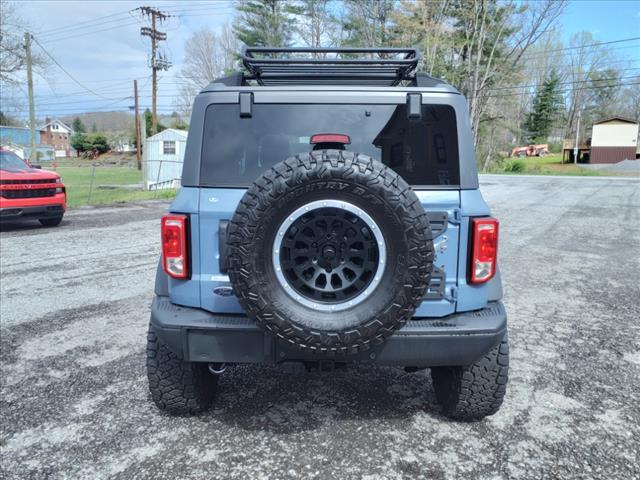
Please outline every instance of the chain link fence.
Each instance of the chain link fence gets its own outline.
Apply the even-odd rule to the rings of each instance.
[[[137,169],[135,160],[123,163],[111,163],[91,162],[84,160],[64,159],[59,161],[41,162],[42,169],[54,171],[59,174],[66,189],[68,206],[73,207],[84,205],[97,205],[139,200],[159,198],[172,198],[180,186],[180,173],[175,179],[173,171],[181,170],[181,162],[159,161],[150,160],[144,163],[141,170]],[[154,178],[151,182],[144,178],[147,171],[153,171]],[[180,165],[167,166],[168,163],[180,163]],[[167,178],[167,172],[172,178]]]

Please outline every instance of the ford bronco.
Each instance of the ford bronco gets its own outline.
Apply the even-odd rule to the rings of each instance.
[[[329,369],[352,361],[402,367],[409,371],[429,368],[436,397],[447,417],[474,421],[497,412],[505,394],[508,371],[508,334],[497,255],[499,225],[481,196],[465,97],[445,82],[416,71],[421,57],[416,49],[280,49],[247,47],[241,55],[245,70],[211,82],[195,99],[185,155],[180,192],[161,221],[162,254],[158,268],[147,345],[147,374],[152,397],[158,408],[175,413],[195,413],[207,409],[213,401],[219,375],[229,364],[299,362]]]

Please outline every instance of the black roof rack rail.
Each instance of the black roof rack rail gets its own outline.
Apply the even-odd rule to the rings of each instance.
[[[365,85],[394,86],[405,80],[414,82],[416,69],[421,58],[418,48],[283,48],[261,47],[248,47],[244,46],[241,53],[242,62],[250,75],[246,80],[254,80],[260,85]]]

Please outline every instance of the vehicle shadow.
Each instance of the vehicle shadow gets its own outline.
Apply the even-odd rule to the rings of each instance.
[[[294,369],[283,366],[247,366],[230,367],[220,378],[216,400],[212,409],[198,417],[202,422],[219,421],[234,427],[252,431],[266,431],[279,434],[297,433],[316,429],[329,422],[368,419],[396,422],[410,419],[418,412],[440,417],[439,411],[428,370],[410,373],[398,368],[367,365],[350,366],[330,372],[306,372],[304,368]]]
[[[29,220],[6,221],[0,222],[0,233],[19,232],[31,232],[36,233],[41,230],[47,231],[58,228],[62,228],[71,222],[65,218],[59,225],[52,227],[43,226],[36,220],[27,219]]]

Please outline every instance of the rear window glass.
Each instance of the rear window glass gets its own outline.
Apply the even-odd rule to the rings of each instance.
[[[344,134],[350,136],[351,142],[345,149],[371,156],[392,168],[412,185],[459,185],[459,162],[455,112],[452,107],[443,105],[422,105],[422,119],[408,119],[406,105],[294,104],[254,104],[251,117],[240,117],[238,104],[218,104],[208,107],[205,118],[201,171],[201,184],[208,186],[230,186],[247,187],[268,168],[292,155],[313,150],[309,143],[312,135],[324,133]]]

